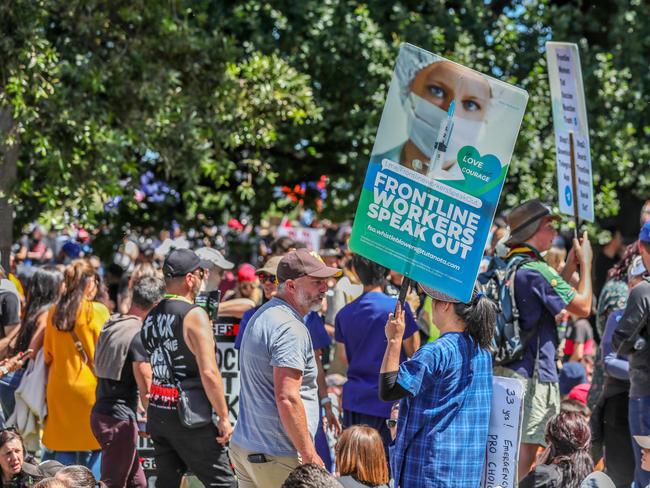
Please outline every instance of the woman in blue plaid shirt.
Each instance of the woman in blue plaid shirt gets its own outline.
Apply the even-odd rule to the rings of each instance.
[[[496,313],[494,304],[480,293],[475,292],[467,304],[423,286],[424,291],[433,299],[432,317],[441,334],[440,338],[421,347],[411,359],[399,365],[399,358],[405,325],[403,312],[399,306],[395,315],[391,314],[385,328],[387,346],[380,374],[380,395],[385,402],[401,399],[396,438],[391,448],[391,471],[397,488],[451,488],[475,488],[480,484],[486,450],[492,391],[492,359],[488,349],[494,333]]]

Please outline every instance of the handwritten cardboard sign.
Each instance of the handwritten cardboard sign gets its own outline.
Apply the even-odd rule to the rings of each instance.
[[[516,486],[519,443],[520,443],[524,389],[523,383],[519,379],[493,376],[493,390],[486,456],[482,481],[480,487],[485,488],[510,488]]]

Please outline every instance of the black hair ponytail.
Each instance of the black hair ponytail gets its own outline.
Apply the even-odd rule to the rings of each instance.
[[[488,298],[481,293],[475,290],[471,299],[468,303],[456,303],[454,306],[455,313],[461,318],[467,327],[467,331],[472,338],[478,343],[481,348],[486,349],[490,347],[495,332],[496,320],[496,305]]]

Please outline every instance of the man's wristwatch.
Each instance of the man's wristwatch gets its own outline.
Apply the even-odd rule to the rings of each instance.
[[[320,405],[323,406],[328,405],[326,404],[331,404],[332,402],[331,398],[328,395],[320,400]]]

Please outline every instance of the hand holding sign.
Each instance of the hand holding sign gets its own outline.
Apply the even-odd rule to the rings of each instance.
[[[398,301],[396,306],[395,313],[389,314],[389,317],[385,327],[385,334],[388,341],[401,341],[405,331],[405,313],[402,306],[402,302]]]
[[[575,251],[576,257],[580,265],[584,270],[587,267],[591,266],[593,255],[591,244],[588,237],[587,231],[584,232],[580,240],[574,238],[574,242],[573,243]]]

